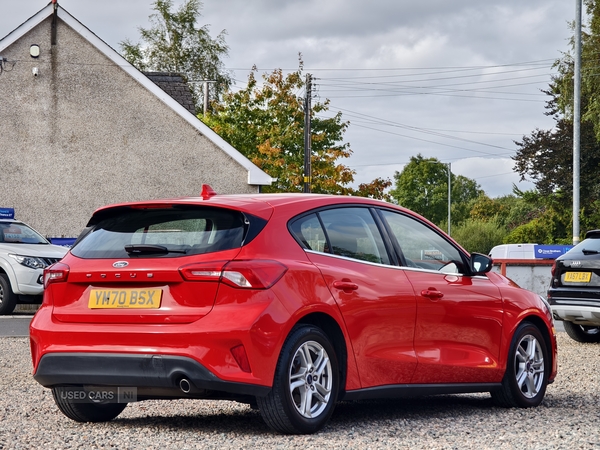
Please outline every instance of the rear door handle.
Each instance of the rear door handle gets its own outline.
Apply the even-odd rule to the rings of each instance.
[[[429,298],[433,300],[436,300],[442,298],[444,294],[438,290],[434,288],[429,288],[421,291],[421,296]]]
[[[349,280],[344,280],[340,281],[334,281],[333,283],[333,287],[344,291],[353,291],[358,289],[358,284],[354,283]]]

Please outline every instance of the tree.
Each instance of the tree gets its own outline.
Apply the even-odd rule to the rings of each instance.
[[[516,154],[513,158],[515,162],[515,169],[521,176],[521,180],[525,180],[528,176],[534,183],[537,191],[544,196],[551,196],[559,192],[566,208],[570,205],[573,191],[573,124],[563,118],[559,118],[553,130],[536,130],[529,136],[524,136],[522,141],[516,143],[518,148]],[[600,146],[595,136],[593,123],[583,120],[581,127],[580,154],[580,195],[583,206],[600,198],[600,184],[597,175],[600,164]]]
[[[582,46],[581,71],[582,75],[581,92],[581,104],[582,122],[588,122],[592,124],[596,138],[600,141],[600,81],[597,76],[598,52],[600,48],[600,2],[596,0],[584,0],[589,23],[582,28]],[[571,52],[574,52],[575,42],[574,36],[570,43],[571,51],[564,54],[562,58],[558,59],[555,63],[558,73],[553,79],[551,86],[551,92],[556,98],[556,107],[568,121],[572,121],[574,88],[573,80],[574,74],[574,60]]]
[[[352,195],[371,198],[383,200],[390,202],[393,202],[392,196],[386,191],[392,184],[391,180],[379,177],[368,183],[363,183],[359,184],[358,190],[352,192]]]
[[[303,187],[304,165],[304,121],[303,98],[298,95],[305,87],[301,60],[299,70],[286,75],[279,69],[263,76],[263,85],[259,86],[254,69],[249,75],[246,88],[233,92],[229,91],[224,94],[222,102],[213,104],[213,112],[201,119],[224,139],[277,181],[263,190],[266,192],[301,192]],[[343,136],[348,124],[339,112],[332,117],[321,117],[328,109],[329,100],[322,102],[313,102],[311,111],[312,129],[311,137],[312,143],[312,192],[348,195],[359,195],[380,198],[385,198],[385,190],[392,183],[378,178],[371,183],[361,185],[358,191],[350,187],[354,179],[354,171],[342,164],[338,163],[339,159],[349,157],[352,152],[348,143],[343,143]]]
[[[493,220],[497,217],[507,215],[508,210],[504,204],[494,199],[489,198],[486,194],[481,195],[472,203],[470,213],[470,219],[484,222]]]
[[[440,224],[447,219],[448,211],[448,167],[435,158],[426,159],[419,153],[416,157],[411,157],[410,161],[404,168],[402,172],[396,172],[394,176],[395,182],[395,187],[389,194],[401,205],[422,215],[436,224]],[[480,187],[474,180],[461,176],[451,174],[451,210],[453,223],[460,223],[468,217],[470,212],[469,203],[479,197],[483,192]]]
[[[172,12],[173,0],[155,0],[152,7],[156,12],[149,17],[152,25],[149,29],[139,28],[143,44],[133,43],[127,39],[120,43],[123,57],[141,71],[156,71],[183,74],[190,82],[197,106],[203,99],[202,80],[216,81],[209,84],[209,97],[216,100],[231,84],[231,77],[224,69],[222,58],[227,56],[229,49],[225,41],[226,30],[221,31],[214,39],[210,36],[208,24],[197,29],[197,20],[201,15],[202,3],[198,0],[186,0],[176,12]]]
[[[505,237],[503,242],[507,244],[514,243],[528,243],[551,244],[567,244],[572,241],[567,237],[569,222],[564,221],[565,216],[558,214],[552,210],[548,210],[542,215],[526,223],[515,228]]]
[[[572,219],[573,177],[573,109],[573,79],[574,67],[572,53],[567,51],[555,64],[558,74],[553,77],[548,90],[543,91],[550,96],[546,106],[546,115],[552,116],[556,122],[552,130],[536,130],[516,144],[518,148],[514,157],[515,169],[521,176],[521,181],[529,178],[533,181],[539,195],[538,200],[545,209],[537,222],[537,226],[543,225],[547,228],[546,239],[556,241],[564,239],[569,232],[568,227],[564,230],[565,235],[555,234],[549,237],[548,232],[561,233],[565,223]],[[581,208],[580,223],[585,226],[591,222],[591,217],[599,217],[600,195],[600,182],[597,176],[600,164],[600,80],[595,73],[600,49],[600,0],[584,0],[587,9],[589,20],[587,28],[582,37],[582,81],[581,110],[582,114],[580,146],[580,196]],[[572,49],[575,41],[571,39]]]
[[[507,234],[505,227],[501,225],[498,219],[494,218],[490,220],[472,219],[468,219],[460,225],[454,228],[452,236],[455,240],[469,252],[476,252],[486,254],[495,246],[503,243],[503,240]]]

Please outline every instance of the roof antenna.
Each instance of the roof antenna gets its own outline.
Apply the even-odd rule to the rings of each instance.
[[[202,184],[201,196],[204,200],[208,200],[209,199],[213,196],[217,195],[216,191],[214,191],[210,185],[206,184]]]

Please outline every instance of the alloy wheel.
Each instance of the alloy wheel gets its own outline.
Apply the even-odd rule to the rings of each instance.
[[[537,395],[544,383],[544,375],[545,369],[543,352],[540,343],[534,336],[528,334],[523,336],[516,348],[515,359],[515,372],[517,384],[524,397],[531,399]]]
[[[332,368],[329,356],[321,344],[315,341],[307,341],[298,348],[292,360],[289,373],[289,388],[293,403],[299,414],[306,418],[313,418],[318,416],[324,411],[331,399],[331,394],[333,385]]]

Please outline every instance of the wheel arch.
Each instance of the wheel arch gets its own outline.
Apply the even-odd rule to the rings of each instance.
[[[340,387],[338,395],[338,399],[342,399],[345,392],[348,368],[348,351],[345,338],[342,329],[334,318],[325,313],[319,312],[315,312],[302,317],[295,325],[312,325],[317,327],[323,331],[331,341],[336,353],[338,364],[340,380]]]
[[[9,263],[2,258],[0,258],[0,274],[5,274],[8,279],[9,284],[13,293],[16,294],[20,294],[17,290],[18,286],[17,284],[16,277],[12,268]]]
[[[515,327],[515,331],[519,325],[525,322],[528,322],[536,326],[544,338],[547,354],[550,359],[550,363],[551,373],[550,380],[553,380],[552,374],[555,372],[554,369],[556,363],[555,359],[555,355],[553,351],[553,337],[544,320],[539,317],[535,315],[531,315],[524,317]]]

